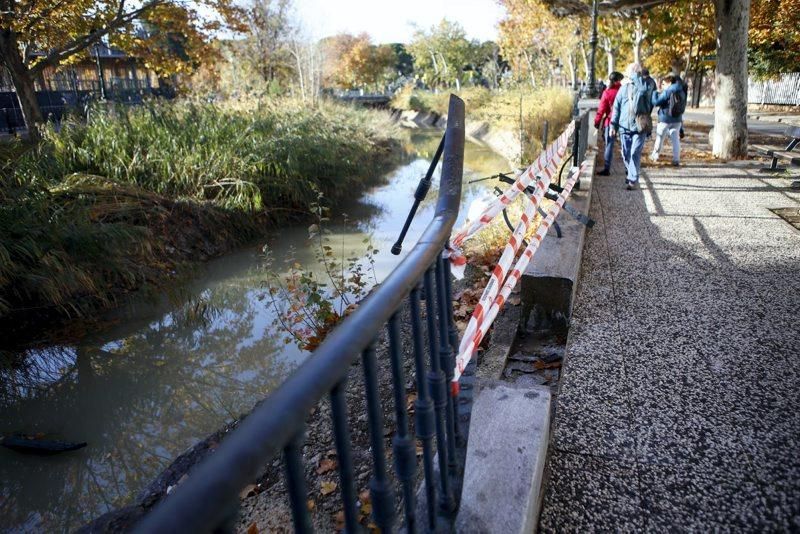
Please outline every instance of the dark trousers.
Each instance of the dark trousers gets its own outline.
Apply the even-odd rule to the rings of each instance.
[[[615,137],[610,136],[611,129],[611,125],[605,127],[603,131],[604,139],[604,171],[610,171],[611,162],[612,162],[614,142],[615,142]]]

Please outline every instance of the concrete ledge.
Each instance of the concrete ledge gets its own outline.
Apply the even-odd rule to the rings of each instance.
[[[455,523],[455,531],[461,533],[487,533],[520,534],[534,532],[540,505],[540,491],[549,437],[550,405],[551,399],[549,390],[542,388],[518,388],[505,382],[489,381],[480,385],[473,407],[471,429],[467,451],[461,504]]]
[[[579,275],[584,239],[588,228],[563,210],[556,219],[562,231],[562,237],[558,238],[555,230],[551,229],[543,240],[535,256],[524,272],[521,281],[521,296],[523,307],[521,320],[524,328],[528,325],[531,313],[535,313],[534,327],[554,328],[564,330],[568,328]],[[591,200],[592,180],[595,164],[595,151],[588,151],[587,156],[589,163],[585,172],[580,181],[581,187],[579,191],[573,190],[566,202],[577,210],[588,215]]]

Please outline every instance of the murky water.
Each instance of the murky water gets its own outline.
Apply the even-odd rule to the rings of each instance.
[[[89,442],[85,449],[50,457],[28,456],[0,447],[0,530],[14,532],[58,532],[72,530],[110,509],[126,504],[179,454],[246,410],[280,384],[306,356],[293,344],[284,342],[285,334],[273,324],[274,312],[264,295],[260,248],[255,246],[207,263],[190,283],[159,304],[136,302],[114,313],[118,326],[87,334],[78,344],[47,347],[15,355],[14,362],[0,362],[0,436],[21,433]],[[347,257],[364,252],[363,240],[369,236],[379,252],[375,257],[374,277],[380,282],[400,260],[389,253],[412,202],[414,190],[436,148],[441,132],[414,132],[410,137],[417,157],[386,175],[386,182],[346,208],[350,222],[330,226],[337,251]],[[307,225],[282,229],[269,243],[278,261],[291,257],[306,265],[313,264],[313,244],[308,241]],[[508,169],[508,163],[485,147],[468,142],[465,156],[465,181]],[[403,252],[409,251],[432,216],[438,177],[409,232]],[[484,193],[492,182],[465,185],[464,204]]]

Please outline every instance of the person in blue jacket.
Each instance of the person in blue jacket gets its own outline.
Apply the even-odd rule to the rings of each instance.
[[[611,137],[619,136],[623,162],[626,168],[626,189],[632,189],[638,184],[642,152],[644,144],[649,132],[641,131],[636,119],[637,113],[649,117],[652,110],[652,90],[650,86],[642,75],[642,66],[638,63],[631,63],[626,70],[627,76],[614,100],[611,119]]]
[[[654,93],[652,97],[653,106],[658,107],[658,122],[656,128],[656,136],[653,151],[650,155],[651,161],[657,161],[666,135],[670,137],[672,149],[672,165],[676,166],[680,165],[680,133],[682,126],[682,114],[685,109],[686,95],[680,79],[671,73],[663,78],[661,84],[662,91]],[[675,92],[679,95],[681,104],[675,105],[670,110],[670,99]]]

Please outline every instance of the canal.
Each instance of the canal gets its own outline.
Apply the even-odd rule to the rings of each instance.
[[[279,385],[306,356],[275,322],[275,311],[266,295],[262,242],[202,265],[190,280],[156,301],[137,299],[106,317],[112,326],[83,333],[76,342],[17,351],[0,368],[0,436],[20,433],[89,442],[79,451],[48,457],[28,456],[0,447],[0,530],[14,532],[67,532],[111,509],[127,504],[177,456],[245,411]],[[420,130],[409,133],[413,156],[385,176],[381,184],[346,206],[347,222],[332,218],[329,240],[336,242],[335,253],[348,257],[364,253],[364,241],[368,238],[378,251],[368,276],[379,283],[400,260],[388,252],[403,224],[417,184],[437,146],[441,132]],[[314,265],[314,241],[308,240],[308,224],[282,228],[267,240],[277,265],[296,262],[306,266]],[[467,142],[464,181],[509,169],[509,163],[483,145]],[[433,214],[438,172],[427,201],[422,205],[405,241],[408,252]],[[489,181],[464,186],[464,205],[488,193],[495,182]]]

